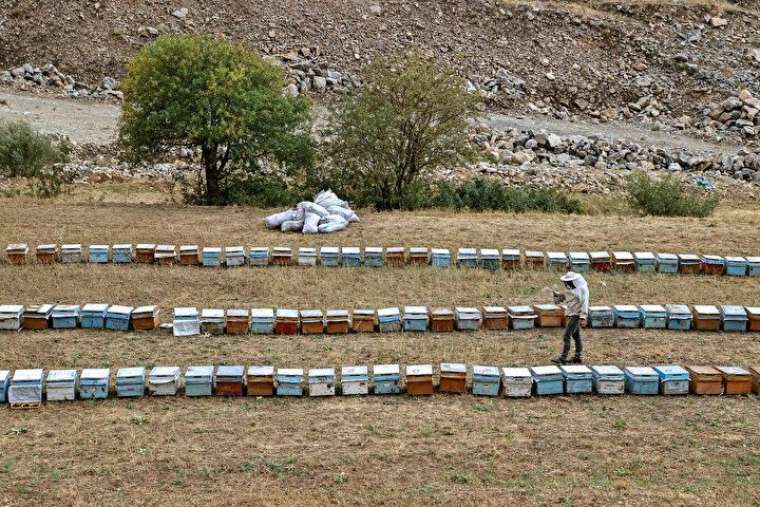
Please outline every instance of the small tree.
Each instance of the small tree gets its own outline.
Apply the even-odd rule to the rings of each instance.
[[[35,132],[28,123],[22,121],[0,124],[0,175],[10,177],[35,177],[46,171],[50,171],[52,166],[56,164],[64,163],[68,160],[70,149],[68,145],[64,143],[57,145],[47,136]]]
[[[472,158],[473,152],[468,143],[468,122],[477,112],[478,97],[465,92],[464,81],[452,67],[440,64],[413,52],[400,57],[376,60],[362,72],[363,86],[344,99],[332,116],[330,137],[326,147],[328,158],[336,168],[338,187],[344,186],[346,194],[361,196],[362,204],[372,204],[379,209],[396,209],[404,207],[407,196],[422,176],[442,167],[448,167]]]
[[[283,71],[243,46],[202,36],[184,35],[162,37],[144,47],[128,66],[128,74],[123,83],[124,103],[120,127],[120,141],[134,160],[152,160],[170,148],[185,147],[199,150],[205,178],[204,200],[208,204],[226,204],[229,199],[228,187],[230,175],[236,170],[256,172],[266,166],[280,168],[289,172],[309,165],[312,157],[308,103],[304,98],[283,97],[284,84]]]
[[[709,194],[699,189],[688,189],[683,180],[670,173],[659,179],[654,178],[642,171],[638,171],[629,175],[626,182],[627,198],[629,205],[644,215],[684,217],[688,216],[704,218],[712,214],[720,200],[717,194]]]

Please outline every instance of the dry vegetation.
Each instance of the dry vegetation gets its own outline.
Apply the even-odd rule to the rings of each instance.
[[[751,505],[760,503],[760,398],[636,398],[564,397],[516,401],[437,395],[427,400],[402,397],[347,399],[156,399],[48,404],[38,411],[0,411],[0,505],[251,505],[262,501],[270,505],[506,505],[515,503],[545,505],[654,505]],[[758,254],[758,212],[725,209],[706,220],[647,219],[535,215],[419,213],[361,214],[365,222],[335,236],[306,237],[265,231],[258,220],[265,212],[246,208],[213,209],[107,204],[51,204],[5,199],[0,207],[0,243],[155,241],[225,245],[237,244],[344,245],[392,244],[506,246],[569,249],[620,247]],[[173,305],[219,306],[378,306],[397,303],[441,305],[544,301],[540,289],[557,278],[546,272],[492,273],[430,269],[206,269],[139,266],[29,266],[22,268],[0,265],[0,302],[107,301],[161,304],[168,320]],[[167,335],[79,331],[3,334],[0,367],[67,367],[231,363],[313,367],[398,361],[404,364],[449,360],[504,365],[544,364],[559,348],[558,330],[518,333],[357,335],[341,337],[197,337],[179,340]],[[588,363],[651,364],[660,362],[750,364],[760,359],[760,335],[588,330]],[[698,302],[759,304],[758,280],[676,276],[590,275],[594,302]]]

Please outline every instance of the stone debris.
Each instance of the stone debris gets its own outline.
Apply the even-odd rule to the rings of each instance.
[[[123,96],[122,92],[118,90],[119,82],[111,77],[104,77],[99,85],[93,86],[77,80],[74,76],[63,73],[52,64],[48,64],[43,67],[35,67],[28,63],[21,66],[0,73],[0,84],[28,84],[62,90],[67,96],[74,97],[105,98],[111,97],[121,100]]]

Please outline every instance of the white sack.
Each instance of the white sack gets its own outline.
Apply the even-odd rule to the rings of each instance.
[[[318,229],[320,233],[330,233],[335,232],[346,229],[348,224],[345,220],[340,222],[329,222],[319,225]]]
[[[308,212],[305,217],[303,229],[303,234],[315,234],[319,232],[318,227],[321,218],[318,214],[314,213]]]
[[[348,207],[346,202],[338,198],[337,195],[330,190],[326,190],[321,192],[315,197],[314,202],[326,208],[333,206]]]
[[[304,220],[291,220],[289,221],[283,222],[280,228],[282,232],[288,232],[301,231],[304,225]]]
[[[297,207],[305,212],[309,212],[314,213],[322,217],[326,217],[329,213],[324,207],[314,203],[306,201],[302,201],[304,202],[299,203]]]
[[[359,218],[354,211],[349,208],[345,207],[335,206],[331,206],[326,209],[332,214],[340,215],[350,223],[359,222]]]
[[[281,212],[273,214],[265,218],[266,227],[270,229],[275,229],[280,227],[284,222],[297,219],[297,210],[294,208]]]

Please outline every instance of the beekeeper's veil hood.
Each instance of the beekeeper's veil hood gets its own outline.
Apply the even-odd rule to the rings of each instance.
[[[575,290],[580,290],[584,289],[587,290],[588,286],[586,281],[584,277],[580,274],[572,271],[570,271],[561,277],[561,281],[566,282],[572,282]]]

